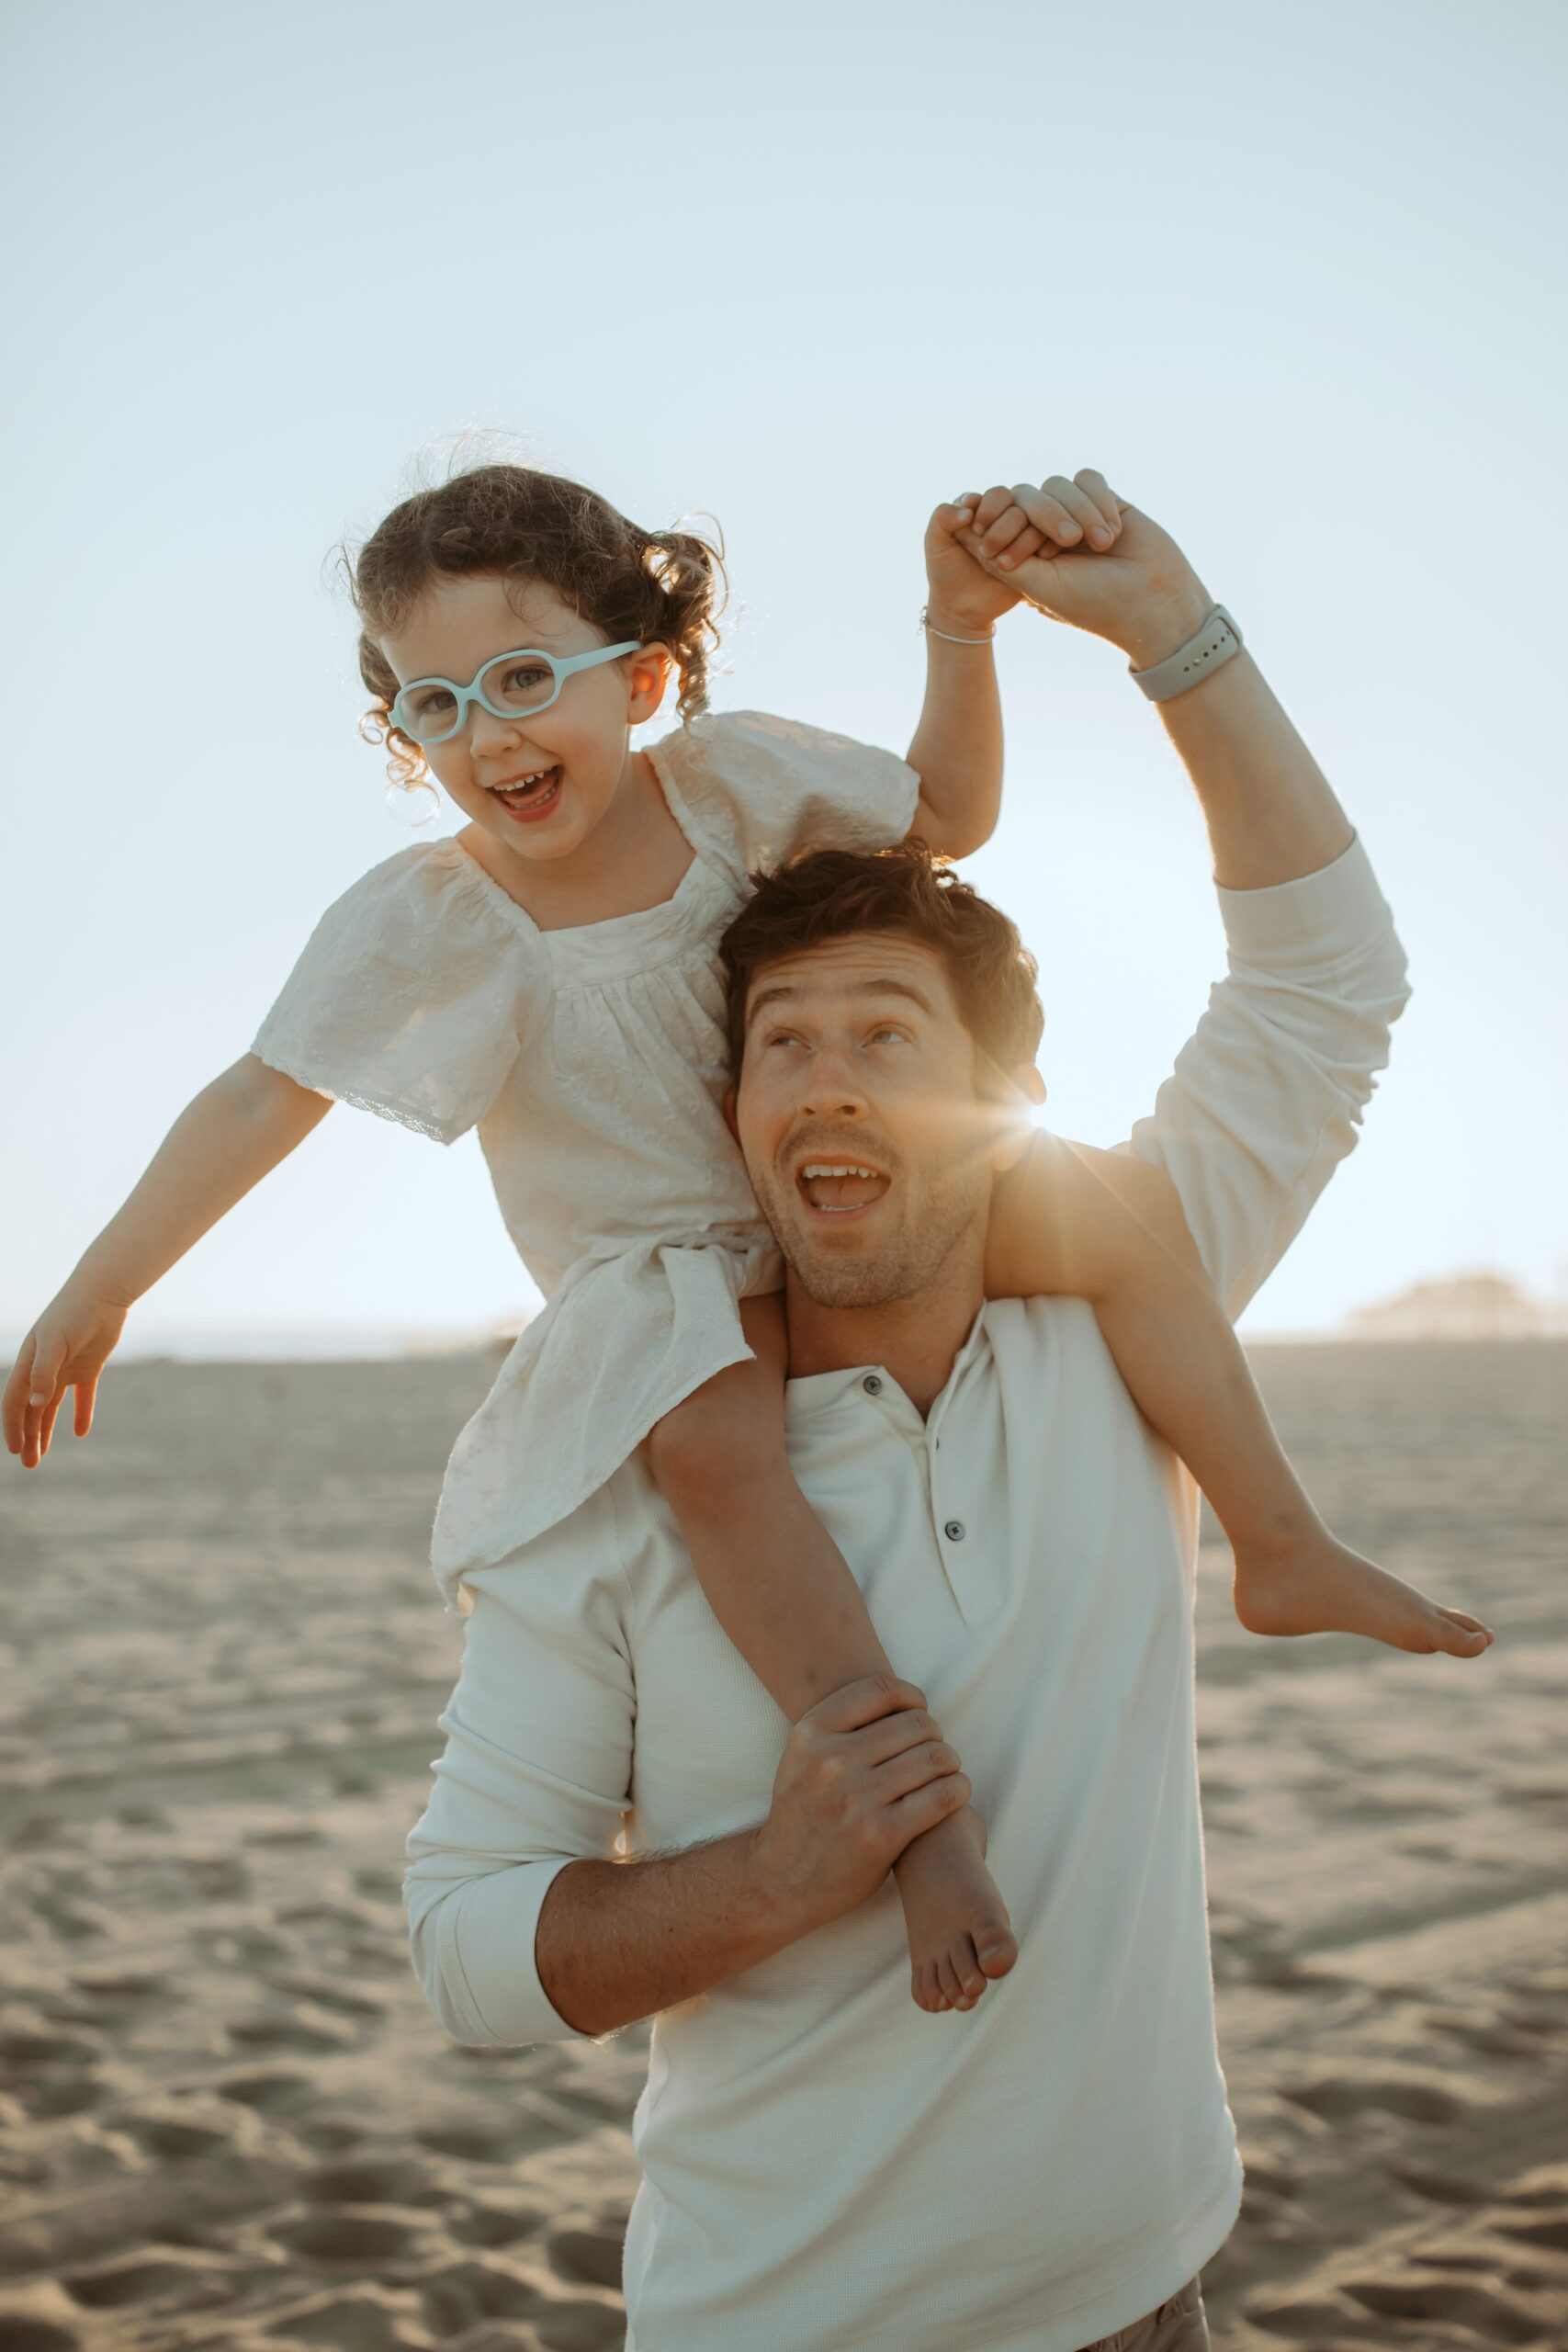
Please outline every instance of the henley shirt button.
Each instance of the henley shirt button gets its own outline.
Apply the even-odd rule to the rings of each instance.
[[[951,1542],[956,1543],[964,1540],[966,1532],[964,1522],[953,1518],[945,1523],[944,1533]]]
[[[881,1393],[884,1385],[882,1379],[874,1374],[865,1377],[863,1383],[863,1389],[868,1394],[874,1396]]]

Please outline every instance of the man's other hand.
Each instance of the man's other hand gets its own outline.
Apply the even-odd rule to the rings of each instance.
[[[793,1729],[778,1770],[769,1815],[754,1834],[754,1859],[766,1903],[782,1908],[798,1935],[858,1908],[879,1886],[909,1841],[969,1804],[972,1787],[917,1689],[888,1675],[861,1679],[816,1704]]]

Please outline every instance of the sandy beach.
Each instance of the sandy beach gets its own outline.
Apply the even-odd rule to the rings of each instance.
[[[0,2352],[288,2352],[288,2346],[594,2352],[622,2341],[618,2244],[636,2177],[626,2124],[644,2065],[644,2038],[515,2053],[459,2051],[444,2042],[408,1970],[399,1893],[402,1839],[420,1810],[461,1635],[436,1600],[424,1550],[442,1461],[491,1372],[477,1356],[362,1365],[135,1365],[108,1374],[92,1442],[62,1440],[40,1475],[4,1464],[3,1911],[0,1921]],[[1205,1549],[1199,1612],[1201,1743],[1222,2050],[1249,2177],[1243,2221],[1204,2280],[1224,2352],[1568,2345],[1568,1793],[1565,1788],[1568,1342],[1266,1348],[1257,1364],[1287,1443],[1341,1533],[1495,1624],[1498,1644],[1478,1665],[1401,1657],[1345,1638],[1265,1644],[1235,1624],[1223,1548]]]

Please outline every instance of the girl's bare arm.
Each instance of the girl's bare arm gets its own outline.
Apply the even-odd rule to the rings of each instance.
[[[927,687],[919,722],[906,756],[920,780],[920,794],[911,829],[939,856],[962,857],[983,846],[994,831],[1000,807],[1003,753],[1002,720],[995,663],[990,643],[955,644],[927,630]],[[933,625],[959,629],[964,617],[931,609]],[[984,574],[975,566],[976,578],[984,584]]]
[[[983,544],[993,558],[1004,550],[1017,566],[1042,552],[1079,545],[1100,550],[1113,547],[1122,528],[1120,505],[1098,476],[1081,472],[1072,482],[1058,474],[1043,483],[1027,517],[1013,502],[1013,493],[999,488],[937,507],[928,526],[924,548],[930,594],[927,611],[928,684],[922,712],[906,759],[920,779],[920,797],[911,829],[939,855],[962,858],[984,845],[995,830],[999,812],[1003,770],[1003,733],[998,693],[989,638],[996,621],[1019,601],[1018,587],[993,566],[986,569],[971,550]]]
[[[303,1140],[331,1107],[329,1101],[247,1054],[200,1092],[182,1113],[124,1204],[92,1244],[23,1343],[0,1405],[6,1447],[28,1467],[36,1467],[49,1449],[54,1423],[67,1390],[75,1390],[74,1430],[81,1437],[90,1430],[99,1375],[120,1334],[129,1308],[248,1192]]]

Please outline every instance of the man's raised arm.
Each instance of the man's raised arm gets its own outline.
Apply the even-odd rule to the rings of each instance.
[[[1387,1064],[1391,1028],[1409,998],[1404,956],[1371,866],[1334,792],[1248,650],[1245,649],[1190,689],[1156,706],[1204,810],[1227,941],[1228,974],[1147,1119],[1134,1131],[1133,1149],[1164,1167],[1176,1184],[1189,1226],[1230,1312],[1238,1313],[1293,1239],[1339,1160],[1351,1150],[1378,1072]],[[1201,628],[1213,604],[1194,576],[1167,607],[1140,612],[1124,648],[1136,669],[1154,667]]]
[[[1362,1115],[1388,1058],[1391,1029],[1409,998],[1404,956],[1370,864],[1330,788],[1249,654],[1244,651],[1190,692],[1161,707],[1161,715],[1197,788],[1208,826],[1227,945],[1227,976],[1158,1096],[1154,1114],[1134,1129],[1132,1150],[1166,1169],[1180,1196],[1187,1223],[1230,1314],[1238,1314],[1295,1237],[1338,1162],[1354,1148]]]
[[[1189,1227],[1228,1311],[1238,1313],[1293,1238],[1338,1160],[1349,1150],[1407,991],[1404,955],[1371,870],[1330,785],[1245,649],[1157,708],[1203,806],[1227,938],[1229,972],[1130,1148],[1173,1179]],[[1215,607],[1180,548],[1158,525],[1122,501],[1116,543],[1105,553],[1046,551],[1009,567],[1005,552],[1025,525],[1048,529],[1052,502],[1024,484],[986,493],[970,550],[1043,612],[1115,643],[1136,671],[1152,670],[1190,642]],[[1104,489],[1100,475],[1082,475],[1086,487]]]

